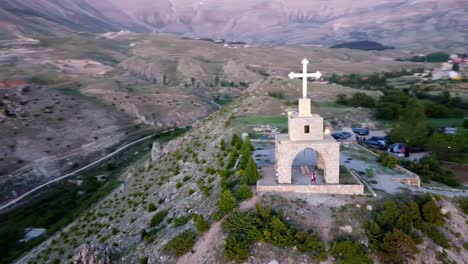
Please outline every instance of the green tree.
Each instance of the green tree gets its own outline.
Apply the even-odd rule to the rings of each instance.
[[[252,198],[253,195],[251,190],[249,186],[245,184],[242,184],[239,188],[237,192],[237,196],[238,200],[243,201]]]
[[[331,248],[331,254],[335,257],[336,261],[335,263],[352,264],[371,264],[373,263],[367,252],[359,242],[354,241],[345,241],[341,242],[335,242]]]
[[[232,211],[233,209],[237,207],[237,202],[234,196],[230,190],[224,190],[221,194],[220,201],[219,199],[218,206],[218,210],[222,213],[228,213]]]
[[[175,255],[176,256],[181,256],[189,252],[193,247],[196,241],[196,235],[197,234],[192,231],[185,231],[168,242],[164,248],[167,251]]]
[[[193,217],[195,224],[196,230],[201,233],[206,232],[208,229],[209,231],[210,226],[209,222],[205,220],[203,216],[201,215],[195,214]]]
[[[242,145],[240,150],[241,158],[240,156],[239,168],[241,169],[245,169],[248,163],[252,156],[253,147],[249,138],[246,138],[242,143]]]
[[[382,152],[379,157],[380,161],[384,167],[392,168],[396,167],[397,163],[397,159],[391,154],[384,152]]]
[[[394,224],[400,215],[400,211],[398,207],[395,202],[391,199],[385,201],[382,205],[382,210],[381,214],[377,215],[376,220],[379,226],[385,228],[386,230],[390,230],[392,229]]]
[[[425,202],[422,208],[422,213],[424,220],[430,223],[438,225],[443,225],[443,216],[442,216],[440,208],[436,205],[435,201],[431,199],[432,200]]]
[[[242,174],[241,178],[241,182],[248,185],[255,185],[260,178],[260,176],[255,163],[252,157],[250,156],[246,167]]]
[[[396,229],[386,234],[383,240],[382,247],[385,253],[385,257],[392,263],[408,263],[409,260],[415,260],[415,255],[419,252],[414,242],[411,237],[407,235],[400,230]]]
[[[427,142],[428,136],[428,128],[425,115],[423,106],[415,99],[411,99],[408,103],[401,116],[399,120],[393,127],[389,135],[390,140],[394,142],[400,142],[405,143],[410,146],[420,146]]]
[[[396,120],[399,118],[401,111],[402,113],[402,109],[401,105],[395,103],[389,102],[381,102],[377,105],[376,112],[376,117],[379,118],[386,120]]]
[[[294,244],[294,240],[295,232],[292,228],[288,228],[288,226],[277,216],[273,216],[268,224],[266,229],[264,232],[265,239],[270,242],[274,245],[279,246],[290,246]]]
[[[353,94],[351,98],[348,101],[348,102],[351,106],[358,107],[363,107],[370,108],[375,107],[375,102],[374,98],[364,93],[360,92]]]
[[[468,149],[467,144],[468,146],[467,137],[461,134],[457,135],[449,135],[441,133],[434,133],[431,137],[429,141],[429,145],[431,150],[435,156],[438,160],[449,161],[456,161],[463,158],[465,156]]]
[[[224,254],[227,259],[239,262],[244,262],[248,259],[249,255],[249,241],[243,236],[239,234],[231,234],[226,238],[224,246]]]

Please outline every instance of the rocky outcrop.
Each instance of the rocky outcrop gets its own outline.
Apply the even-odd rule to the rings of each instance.
[[[111,253],[111,249],[105,246],[95,246],[88,244],[86,244],[79,248],[77,253],[74,255],[73,259],[73,263],[78,264],[112,264],[112,262],[110,257]]]

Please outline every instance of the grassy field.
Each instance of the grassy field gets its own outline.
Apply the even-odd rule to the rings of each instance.
[[[463,122],[463,118],[428,118],[427,121],[428,125],[432,127],[432,128],[445,127],[461,127]],[[395,121],[379,120],[379,122],[384,125],[383,126],[387,128],[390,128],[397,122]]]

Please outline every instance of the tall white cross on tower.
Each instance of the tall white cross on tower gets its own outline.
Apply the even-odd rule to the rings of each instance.
[[[303,97],[304,99],[307,98],[307,78],[311,78],[320,79],[322,75],[321,72],[318,71],[314,73],[308,73],[307,70],[307,66],[309,62],[305,57],[302,61],[303,67],[303,73],[296,73],[292,72],[288,75],[290,79],[299,78],[303,77]]]

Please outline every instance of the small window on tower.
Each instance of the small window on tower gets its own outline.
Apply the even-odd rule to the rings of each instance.
[[[304,133],[306,134],[310,133],[310,127],[311,126],[307,125],[305,126],[304,127]]]

